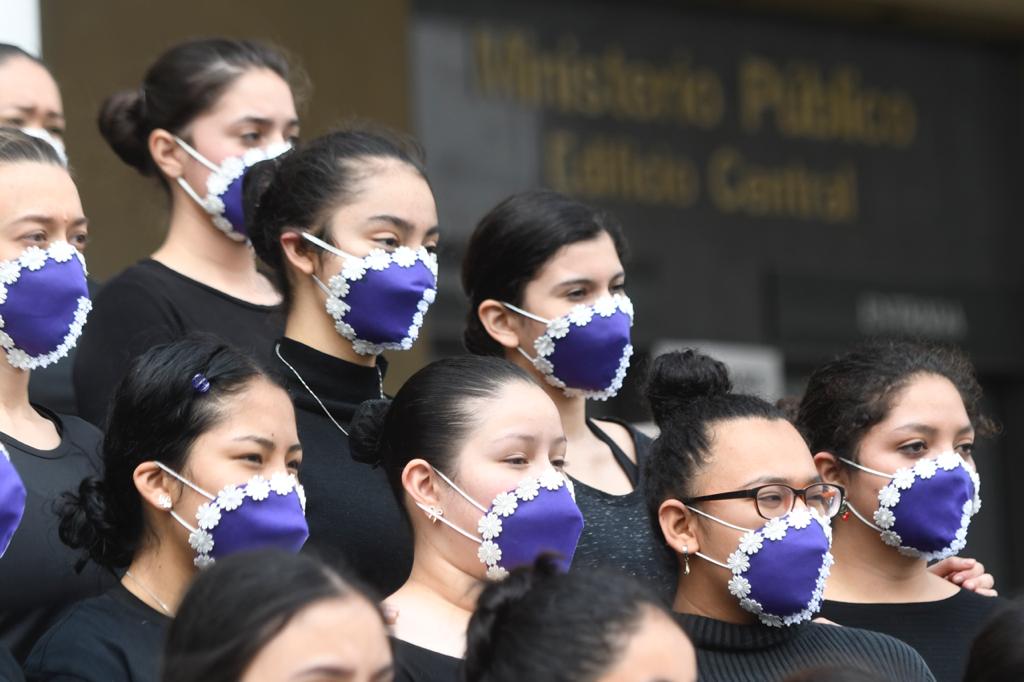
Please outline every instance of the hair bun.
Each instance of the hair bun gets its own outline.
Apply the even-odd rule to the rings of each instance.
[[[692,349],[663,354],[654,359],[650,368],[644,393],[648,401],[655,420],[659,427],[664,428],[664,424],[696,401],[729,394],[733,390],[727,367],[724,363]]]
[[[268,238],[268,233],[266,215],[273,219],[273,206],[268,205],[268,192],[273,184],[281,162],[293,154],[290,150],[278,156],[258,162],[246,170],[243,179],[243,214],[252,244],[259,258],[268,264],[276,264],[273,259],[280,259],[280,249],[274,241]]]
[[[122,161],[135,168],[143,175],[152,175],[154,168],[148,149],[148,128],[145,115],[145,102],[142,89],[119,91],[107,98],[102,105],[98,118],[98,124],[100,132],[109,145]]]
[[[355,461],[373,466],[379,465],[383,458],[383,452],[385,445],[383,441],[384,426],[392,401],[388,399],[373,399],[361,403],[356,410],[349,427],[349,441],[351,456]]]

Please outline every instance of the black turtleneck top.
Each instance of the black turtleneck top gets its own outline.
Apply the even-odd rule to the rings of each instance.
[[[384,360],[379,358],[380,369],[360,366],[321,352],[291,339],[282,338],[277,348],[280,355],[308,385],[308,390],[275,353],[272,357],[286,382],[295,407],[298,431],[303,448],[303,461],[300,475],[307,497],[306,513],[310,534],[306,547],[328,561],[339,557],[384,598],[396,590],[407,580],[412,564],[412,540],[410,528],[392,493],[383,470],[357,462],[351,458],[348,438],[325,413],[324,408],[346,430],[360,402],[380,397]],[[322,408],[309,390],[324,404]]]
[[[934,682],[934,678],[922,658],[909,646],[898,640],[880,633],[834,625],[809,622],[790,627],[774,628],[758,624],[740,625],[694,615],[677,613],[676,618],[692,640],[697,652],[700,682],[779,682],[795,672],[821,667],[858,668],[896,682]]]
[[[839,624],[876,631],[898,638],[915,648],[927,662],[938,682],[960,682],[966,670],[971,645],[975,637],[998,608],[1006,603],[1003,599],[987,597],[962,589],[951,597],[930,602],[908,603],[855,603],[824,601],[821,615]]]

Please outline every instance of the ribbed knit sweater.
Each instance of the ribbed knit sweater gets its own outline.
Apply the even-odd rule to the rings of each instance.
[[[879,633],[827,624],[807,623],[792,627],[772,628],[758,624],[740,625],[688,614],[676,614],[678,621],[691,638],[697,651],[699,678],[700,682],[779,682],[789,675],[805,669],[827,666],[862,669],[894,682],[934,682],[934,678],[923,660],[915,650],[899,640]]]

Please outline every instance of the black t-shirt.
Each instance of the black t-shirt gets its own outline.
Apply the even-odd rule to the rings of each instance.
[[[29,682],[158,682],[163,650],[171,619],[142,602],[118,583],[105,594],[78,603],[38,641],[25,665],[25,676]]]
[[[225,341],[266,361],[273,341],[283,332],[284,319],[279,306],[260,306],[243,301],[185,276],[154,260],[147,259],[127,269],[107,283],[97,297],[80,342],[74,366],[74,387],[80,415],[94,424],[103,425],[114,390],[131,360],[154,346],[179,339],[191,332],[213,333]]]
[[[0,645],[0,682],[24,682],[24,677],[21,669],[17,662],[6,648]]]
[[[915,648],[926,661],[938,682],[959,682],[965,673],[971,645],[975,637],[998,608],[1006,603],[1003,599],[982,596],[968,590],[962,589],[951,597],[937,601],[914,603],[854,603],[825,601],[820,615],[841,625],[877,631],[898,638]]]
[[[606,444],[634,486],[634,490],[624,495],[615,495],[599,490],[573,479],[577,503],[584,518],[584,527],[572,564],[573,570],[598,566],[614,569],[642,580],[659,593],[667,603],[671,603],[676,592],[678,573],[678,561],[660,536],[656,536],[647,509],[642,487],[642,470],[647,461],[652,441],[630,425],[616,421],[629,431],[633,439],[638,461],[634,464],[594,420],[588,420],[588,425],[593,433]]]
[[[0,644],[6,645],[18,660],[24,660],[33,644],[68,606],[79,600],[99,594],[111,584],[113,578],[90,563],[79,575],[73,568],[81,556],[63,544],[58,535],[59,520],[54,507],[62,493],[77,490],[82,478],[97,475],[100,469],[99,450],[103,436],[95,427],[76,417],[59,416],[42,407],[34,406],[41,415],[53,422],[61,437],[61,444],[53,450],[41,451],[1,433],[0,437],[24,483],[27,493],[25,514],[7,552],[0,561]]]
[[[391,638],[394,662],[394,682],[457,682],[463,679],[462,672],[463,660],[445,655],[395,638]]]
[[[356,365],[326,354],[286,337],[280,340],[280,355],[309,386],[305,387],[288,367],[275,356],[276,365],[288,382],[288,389],[294,403],[300,440],[303,446],[303,461],[300,475],[307,497],[306,517],[311,533],[304,549],[315,552],[329,561],[337,554],[383,598],[400,588],[408,577],[412,567],[412,541],[410,528],[390,488],[383,470],[353,460],[349,450],[349,440],[323,411],[325,407],[343,428],[347,428],[360,402],[380,397],[382,370]],[[317,403],[309,389],[323,402],[324,407]]]

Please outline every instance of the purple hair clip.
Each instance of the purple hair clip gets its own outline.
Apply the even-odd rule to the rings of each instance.
[[[191,382],[192,386],[196,392],[204,394],[208,392],[210,388],[210,382],[203,373],[197,373],[192,377]]]

